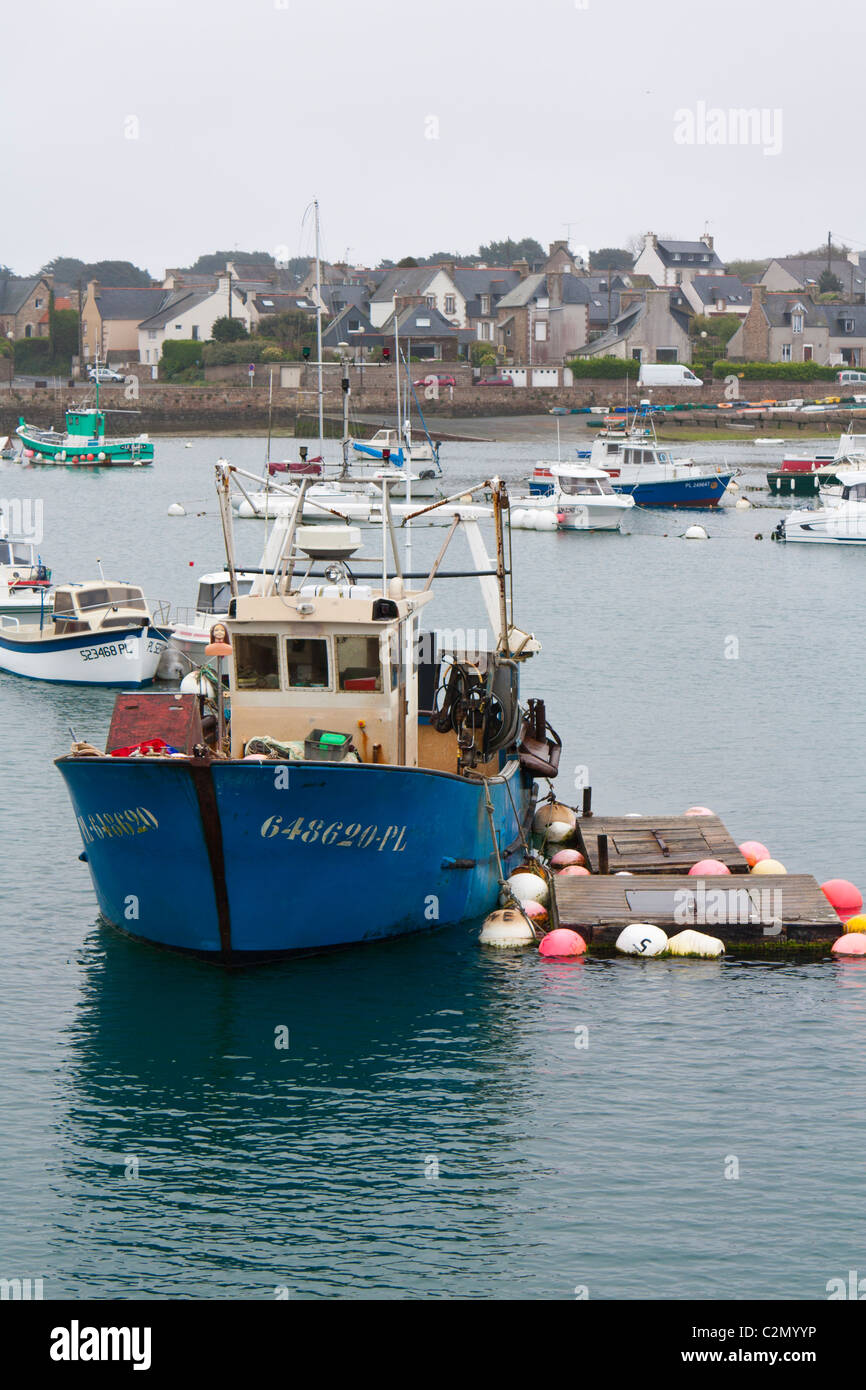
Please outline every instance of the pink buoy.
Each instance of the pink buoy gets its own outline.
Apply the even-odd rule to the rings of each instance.
[[[539,945],[539,952],[545,957],[561,957],[582,955],[586,950],[586,943],[578,933],[566,928],[559,928],[550,932],[543,937]]]
[[[545,908],[539,903],[532,900],[527,900],[520,906],[525,916],[535,921],[542,922],[547,920],[548,914]]]
[[[575,864],[571,864],[559,870],[556,877],[573,876],[590,876],[590,872],[587,868]]]
[[[770,851],[760,842],[752,840],[748,840],[738,846],[740,852],[746,860],[751,868],[757,863],[770,858]]]
[[[729,867],[719,860],[710,858],[699,861],[688,870],[689,876],[714,876],[729,875],[730,871]]]
[[[831,950],[833,954],[847,956],[866,956],[866,934],[860,933],[850,933],[839,938],[833,943]]]
[[[578,851],[571,849],[563,849],[556,852],[551,859],[551,864],[556,867],[563,867],[571,865],[581,865],[585,863],[584,856]]]
[[[859,912],[863,904],[862,896],[856,886],[844,879],[830,879],[820,885],[822,891],[840,918],[845,921]]]
[[[700,806],[692,806],[686,810],[685,815],[690,816],[715,816],[714,812],[708,808]]]

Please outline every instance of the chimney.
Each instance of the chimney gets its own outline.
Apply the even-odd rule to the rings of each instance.
[[[556,272],[548,272],[546,278],[549,303],[551,309],[562,307],[562,271]]]
[[[568,244],[567,240],[557,240],[550,244],[549,249],[549,258],[551,258],[560,250],[568,252]]]
[[[714,241],[713,236],[705,232],[700,239],[703,244],[712,252],[714,248]]]
[[[441,262],[441,269],[448,273],[453,280],[455,274],[456,266],[454,261]]]
[[[525,279],[529,274],[529,265],[527,259],[522,259],[514,262],[511,268],[519,274],[521,280]]]
[[[765,303],[766,298],[766,286],[762,284],[757,284],[750,287],[752,295],[752,306]]]

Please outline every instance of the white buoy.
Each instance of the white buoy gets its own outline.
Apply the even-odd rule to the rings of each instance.
[[[97,455],[97,461],[102,462],[106,460],[106,454],[103,452],[99,452]]]
[[[559,524],[557,514],[552,511],[548,511],[544,510],[537,513],[535,519],[535,529],[542,531],[554,531],[558,529]]]
[[[652,924],[644,923],[631,923],[623,929],[616,941],[616,949],[626,955],[657,956],[666,950],[668,945],[668,935],[660,928]]]
[[[671,955],[713,958],[721,956],[724,952],[725,948],[722,940],[691,929],[687,929],[670,938],[668,942],[668,949]]]
[[[192,442],[188,442],[185,444],[185,448],[189,449],[193,447],[193,446]]]
[[[180,684],[180,693],[200,695],[208,697],[213,695],[214,691],[213,685],[201,671],[191,671],[183,678]]]
[[[548,887],[545,879],[538,874],[532,872],[519,870],[506,879],[506,887],[518,901],[535,901],[545,905],[548,898]]]
[[[167,510],[167,515],[169,516],[176,517],[185,516],[186,514],[184,507],[178,503],[172,503]]]
[[[526,510],[521,509],[517,509],[511,511],[510,522],[512,529],[525,529]]]
[[[634,876],[633,871],[616,871],[615,876]]]
[[[727,491],[735,492],[739,491],[739,485],[735,479],[731,479],[727,486]]]
[[[744,510],[751,509],[752,503],[746,497],[739,497],[735,504],[735,509],[740,510]]]
[[[531,924],[522,913],[512,908],[505,908],[493,912],[485,919],[479,937],[480,944],[501,948],[520,948],[535,944],[536,936]]]
[[[683,534],[682,538],[692,540],[709,540],[708,534],[704,527],[700,525],[691,525]]]
[[[577,820],[576,813],[569,807],[563,803],[555,802],[544,802],[537,808],[532,825],[533,833],[541,835],[551,831],[553,826],[568,826],[568,833],[573,833],[576,827]],[[566,836],[548,833],[548,839],[562,839]]]

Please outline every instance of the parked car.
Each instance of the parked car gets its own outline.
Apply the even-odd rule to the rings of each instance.
[[[126,380],[124,374],[106,366],[97,367],[92,365],[87,370],[88,378],[93,381],[122,383]]]
[[[842,383],[859,383],[866,382],[866,372],[847,369],[837,372],[836,377],[837,382]]]
[[[514,383],[511,377],[503,376],[500,375],[481,379],[477,384],[481,386],[513,386]]]
[[[431,376],[419,379],[413,382],[413,387],[424,387],[430,384],[431,378],[435,380],[439,386],[455,386],[457,383],[455,377],[448,375],[439,375],[431,374]]]

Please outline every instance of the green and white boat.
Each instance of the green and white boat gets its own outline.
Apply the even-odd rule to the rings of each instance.
[[[105,412],[99,409],[99,383],[97,378],[95,404],[72,408],[66,411],[66,429],[64,433],[42,429],[29,424],[20,416],[16,433],[22,441],[23,456],[28,462],[73,466],[138,466],[152,463],[154,447],[147,434],[123,438],[105,438]]]

